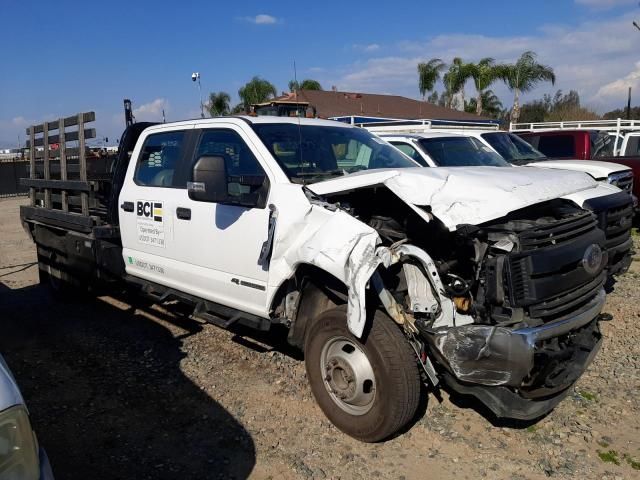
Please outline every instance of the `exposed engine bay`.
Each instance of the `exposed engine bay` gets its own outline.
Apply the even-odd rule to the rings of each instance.
[[[604,300],[603,286],[606,276],[607,256],[604,233],[599,229],[596,217],[567,200],[556,199],[515,211],[505,217],[480,225],[458,225],[455,231],[448,230],[435,217],[428,223],[384,186],[332,195],[329,200],[376,230],[380,237],[382,249],[387,249],[395,259],[383,262],[386,268],[377,269],[385,288],[375,288],[393,298],[386,301],[381,297],[389,313],[396,313],[408,320],[398,319],[409,333],[413,330],[423,343],[421,352],[414,346],[418,354],[432,359],[439,374],[462,391],[473,385],[479,387],[470,393],[479,396],[489,394],[493,400],[484,399],[497,415],[504,413],[506,397],[499,401],[493,398],[497,392],[507,396],[510,404],[525,402],[507,416],[527,419],[546,403],[527,400],[546,398],[567,389],[580,376],[597,350],[600,340],[597,318]],[[493,387],[479,392],[482,387]]]

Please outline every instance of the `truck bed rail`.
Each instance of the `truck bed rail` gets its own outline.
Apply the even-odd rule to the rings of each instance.
[[[96,136],[95,128],[86,128],[87,124],[95,121],[95,112],[84,112],[72,116],[27,127],[28,138],[27,143],[29,163],[29,178],[20,178],[20,184],[29,188],[30,205],[22,208],[23,219],[44,221],[57,224],[62,227],[89,230],[94,226],[100,224],[100,215],[101,205],[96,196],[101,182],[88,178],[86,140]]]

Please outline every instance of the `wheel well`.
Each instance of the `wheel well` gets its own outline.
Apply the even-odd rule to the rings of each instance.
[[[281,286],[275,297],[275,302],[281,301],[289,292],[298,291],[299,295],[297,305],[288,336],[288,342],[292,345],[303,350],[306,328],[310,321],[324,311],[339,305],[347,304],[347,286],[331,274],[312,265],[304,264],[299,267],[292,278],[286,284]]]

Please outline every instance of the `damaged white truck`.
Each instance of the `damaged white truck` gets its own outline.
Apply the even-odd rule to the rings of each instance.
[[[64,178],[49,166],[39,170],[37,154],[32,155],[31,178],[22,181],[31,190],[31,205],[21,207],[22,221],[36,242],[41,276],[58,289],[105,284],[137,290],[162,302],[176,299],[194,306],[193,315],[224,327],[238,323],[265,330],[274,324],[287,325],[289,342],[303,350],[312,391],[323,412],[340,430],[363,441],[381,441],[404,429],[415,416],[421,394],[444,383],[455,392],[476,397],[499,417],[534,419],[546,414],[566,395],[596,354],[602,340],[597,323],[605,300],[604,283],[607,273],[607,243],[594,215],[562,196],[598,187],[585,173],[484,167],[425,169],[365,130],[330,121],[273,117],[229,117],[164,124],[134,124],[122,135],[118,158],[109,176],[90,177],[80,151],[80,177],[70,181],[64,153],[59,154]],[[37,137],[38,129],[31,129],[31,145],[48,144],[54,136]]]

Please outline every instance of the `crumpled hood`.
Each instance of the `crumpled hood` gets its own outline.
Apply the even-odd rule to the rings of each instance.
[[[553,169],[559,169],[585,172],[597,179],[606,179],[611,173],[629,170],[627,166],[615,163],[591,160],[545,160],[545,161],[529,163],[526,167],[546,168]]]
[[[479,224],[502,217],[513,211],[535,204],[591,188],[596,188],[597,182],[584,173],[558,170],[551,172],[545,169],[488,167],[426,168],[417,167],[406,169],[383,169],[360,172],[334,179],[309,185],[310,190],[320,195],[325,195],[383,184],[415,210],[420,215],[428,221],[428,214],[421,207],[430,206],[432,213],[449,229],[454,231],[459,224]]]

